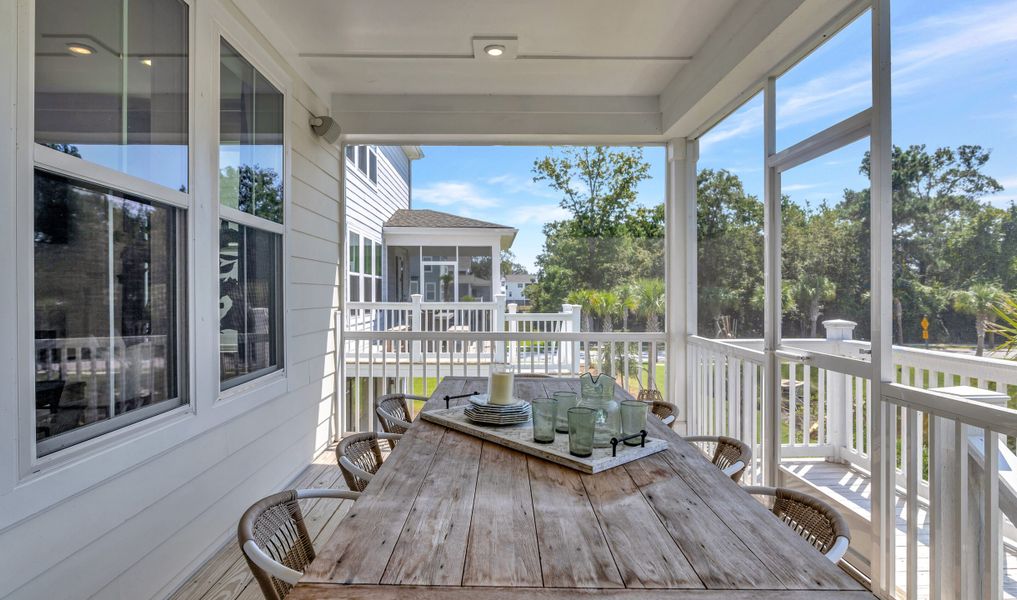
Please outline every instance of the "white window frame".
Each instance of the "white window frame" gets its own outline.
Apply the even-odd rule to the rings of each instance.
[[[210,61],[213,72],[210,97],[214,108],[214,126],[208,135],[214,139],[214,177],[218,184],[220,141],[220,90],[221,41],[225,41],[245,59],[283,95],[283,172],[281,176],[283,188],[283,223],[278,223],[221,204],[216,184],[214,197],[215,217],[212,221],[215,258],[214,280],[212,288],[217,308],[219,296],[219,227],[222,219],[281,236],[282,259],[279,265],[283,272],[278,275],[281,286],[279,293],[281,321],[277,326],[282,356],[277,368],[239,382],[224,389],[219,364],[221,348],[218,332],[214,337],[216,404],[248,398],[257,403],[276,397],[286,389],[290,369],[291,351],[288,333],[290,329],[288,299],[290,295],[289,263],[291,254],[290,242],[291,200],[291,128],[289,118],[292,100],[289,79],[263,48],[247,35],[236,34],[222,24],[225,19],[216,19],[213,28],[214,42],[211,46],[215,59]],[[216,313],[215,323],[220,322]]]
[[[16,58],[18,62],[16,136],[19,151],[16,157],[16,246],[19,257],[16,268],[17,317],[17,367],[18,411],[15,419],[17,434],[17,464],[13,479],[21,483],[32,481],[71,462],[85,460],[124,442],[193,415],[196,411],[194,382],[195,354],[192,350],[196,338],[195,283],[192,259],[195,253],[195,236],[196,170],[197,123],[196,100],[197,8],[192,0],[179,0],[188,6],[188,191],[184,192],[80,158],[70,156],[35,142],[34,94],[35,4],[34,0],[19,0],[17,10],[19,29]],[[181,404],[40,456],[36,436],[34,352],[34,223],[34,182],[36,169],[136,196],[183,211],[185,228],[178,241],[187,254],[177,265],[179,282],[183,285],[181,313],[185,322],[179,332],[180,378],[178,392]],[[8,481],[0,482],[0,492],[8,488]]]
[[[344,163],[351,167],[350,171],[356,172],[357,176],[374,189],[380,186],[378,182],[380,171],[380,163],[378,147],[374,145],[360,144],[353,144],[344,146],[343,154],[345,158]],[[370,164],[373,158],[375,165],[375,178],[371,180],[370,173]],[[365,148],[365,161],[362,165],[359,159],[361,147]],[[346,153],[352,151],[352,156]]]

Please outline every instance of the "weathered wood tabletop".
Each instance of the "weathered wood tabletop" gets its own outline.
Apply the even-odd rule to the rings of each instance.
[[[586,475],[425,421],[417,419],[327,543],[289,596],[298,600],[347,599],[585,598],[738,599],[872,599],[863,587],[807,544],[717,469],[695,448],[651,417],[652,434],[668,437],[670,449],[596,475]],[[516,396],[531,399],[562,389],[578,389],[578,379],[516,377]],[[486,378],[449,377],[442,380],[424,409],[444,407],[443,396],[486,390]],[[631,398],[618,386],[616,397]]]

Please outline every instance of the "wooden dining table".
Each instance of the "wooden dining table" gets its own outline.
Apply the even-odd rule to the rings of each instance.
[[[670,446],[664,451],[591,476],[417,418],[329,539],[319,547],[317,556],[288,598],[299,600],[344,599],[383,600],[463,600],[475,598],[544,600],[573,598],[638,599],[846,600],[875,598],[864,587],[797,535],[711,463],[698,449],[652,417],[648,425],[651,435],[666,438]],[[579,379],[516,377],[515,394],[524,400],[548,396],[559,390],[578,390]],[[423,409],[445,408],[443,397],[486,391],[486,377],[447,377],[440,382]],[[616,386],[617,399],[632,399],[626,391]],[[468,400],[452,399],[452,406]]]

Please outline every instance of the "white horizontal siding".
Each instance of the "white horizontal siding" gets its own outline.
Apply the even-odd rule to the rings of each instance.
[[[292,80],[287,125],[291,143],[287,198],[289,202],[286,270],[287,340],[287,378],[272,388],[280,393],[243,408],[244,397],[222,401],[168,425],[167,429],[186,427],[195,434],[149,461],[137,464],[33,515],[29,506],[27,516],[0,532],[0,598],[99,598],[138,599],[166,597],[224,542],[235,537],[236,524],[244,509],[257,499],[278,490],[302,470],[329,439],[336,386],[334,323],[341,291],[338,264],[342,239],[339,195],[341,159],[337,150],[309,133],[308,117],[327,112],[327,106],[289,70]],[[52,474],[50,478],[79,478],[87,463]],[[131,456],[131,439],[115,450],[118,461]],[[26,490],[14,488],[3,500],[32,497]],[[214,325],[199,324],[199,336],[215,336]],[[218,370],[218,364],[198,364],[198,370]],[[17,400],[9,395],[1,400],[5,410]],[[225,422],[216,414],[238,414]],[[53,480],[30,484],[42,489]],[[3,25],[5,32],[13,35],[13,26]],[[268,47],[267,51],[279,61],[281,57]],[[204,371],[191,377],[209,377]]]

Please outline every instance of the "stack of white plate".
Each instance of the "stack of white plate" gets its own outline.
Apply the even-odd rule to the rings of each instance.
[[[511,425],[524,423],[530,420],[530,404],[522,400],[515,400],[510,405],[490,404],[487,394],[471,396],[470,403],[464,411],[464,415],[471,421],[482,424],[493,425]]]

